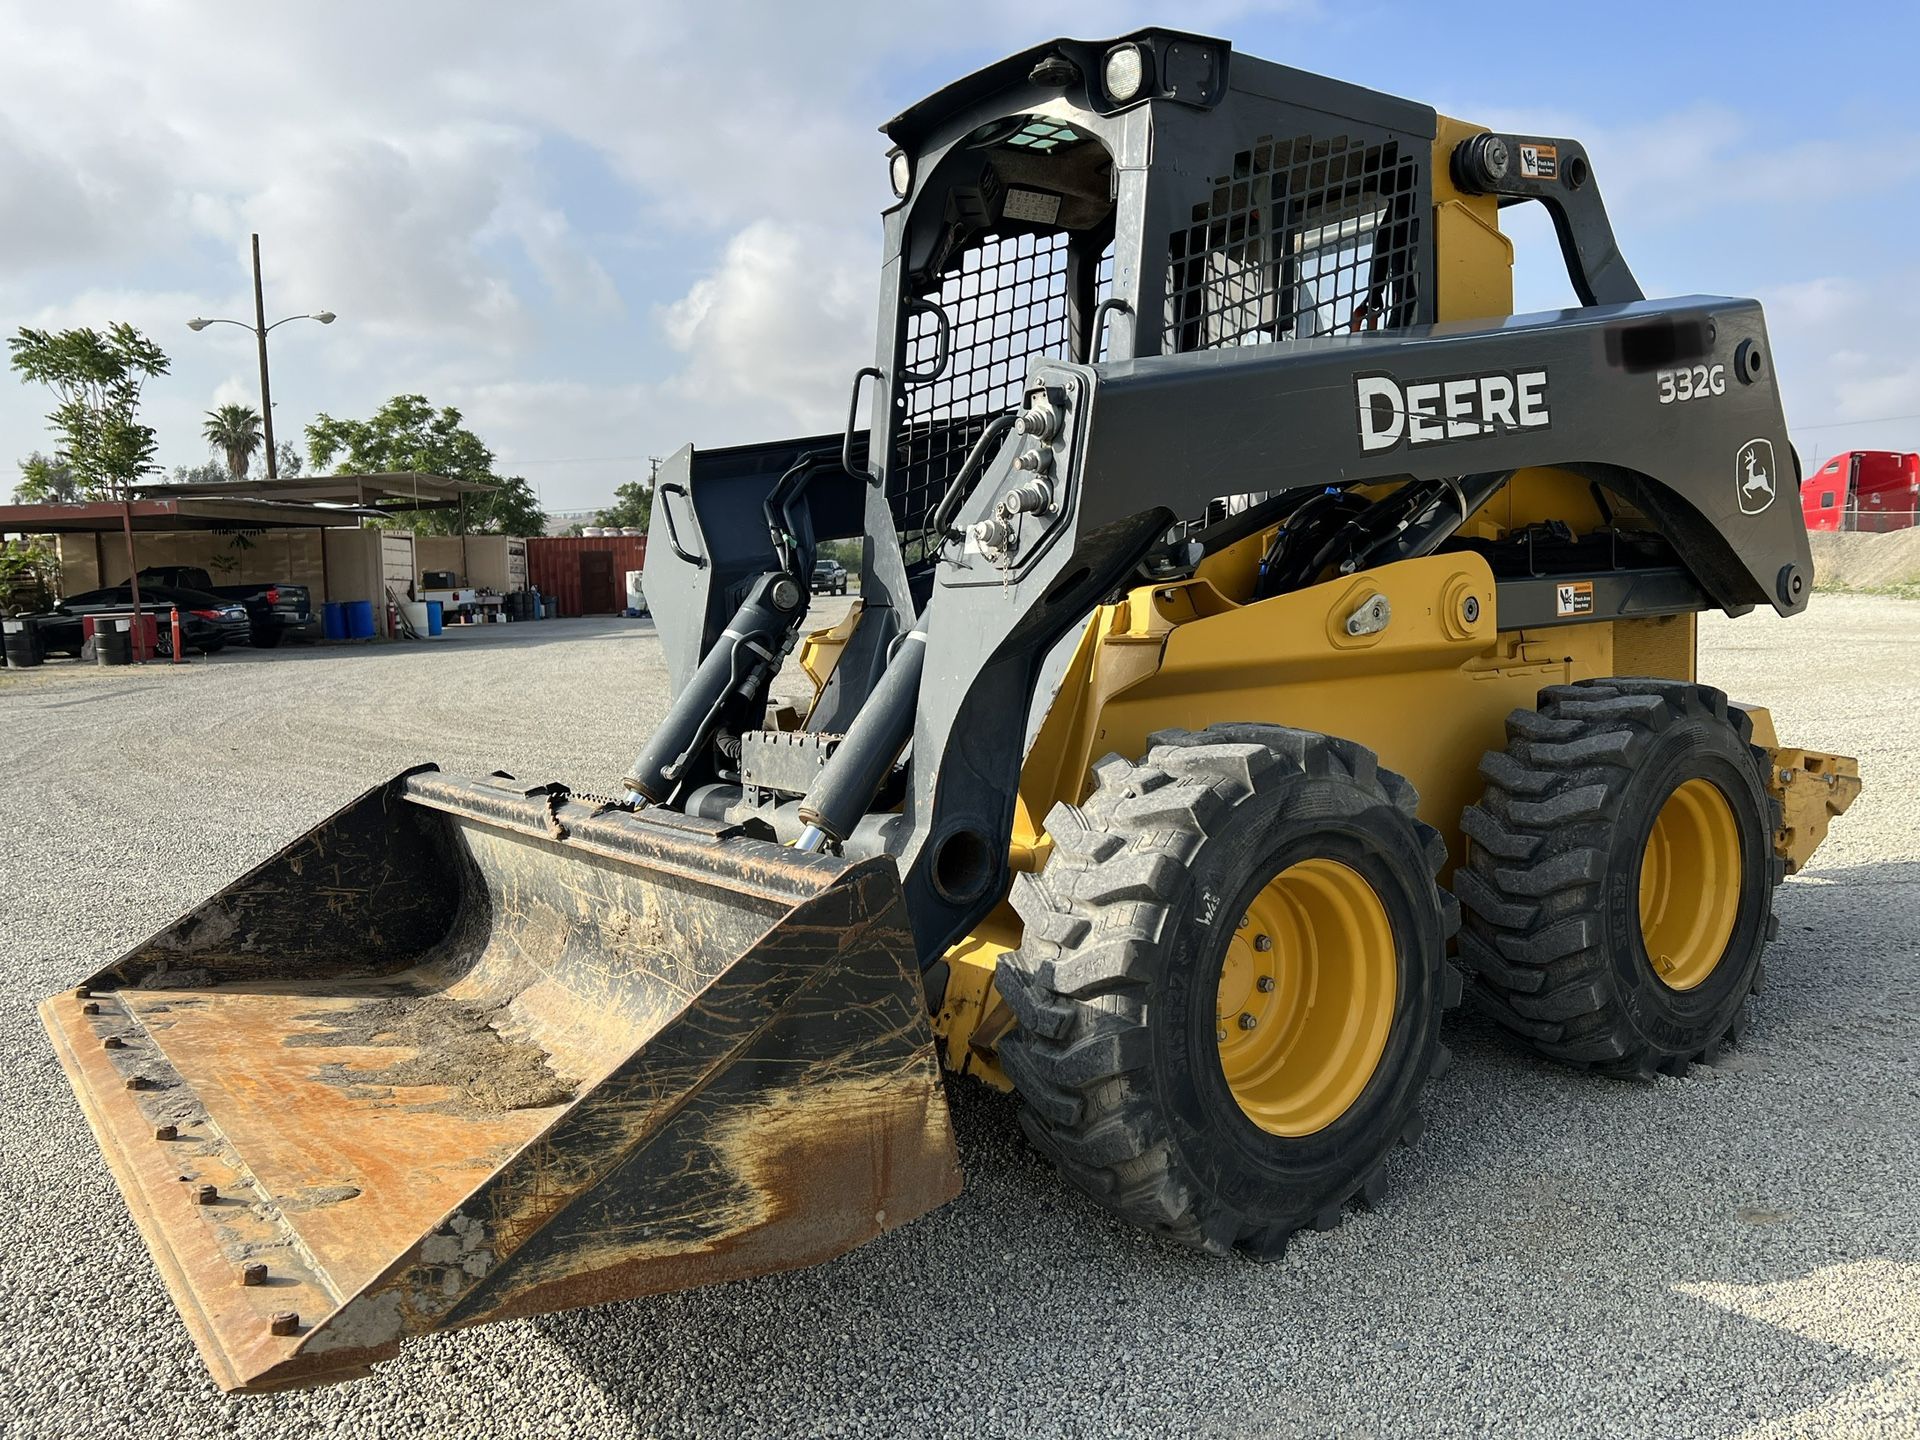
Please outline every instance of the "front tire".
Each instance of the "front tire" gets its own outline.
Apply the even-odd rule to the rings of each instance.
[[[1770,905],[1785,866],[1772,847],[1779,809],[1767,792],[1751,744],[1751,721],[1716,689],[1661,679],[1606,679],[1544,689],[1537,711],[1515,711],[1508,720],[1509,745],[1484,759],[1485,796],[1462,815],[1469,856],[1454,881],[1466,914],[1459,953],[1474,975],[1468,992],[1478,1008],[1541,1054],[1579,1066],[1627,1076],[1682,1075],[1694,1061],[1710,1063],[1744,1032],[1746,998],[1760,987],[1762,950],[1777,928]]]
[[[1414,790],[1357,744],[1286,727],[1246,724],[1156,734],[1142,763],[1110,756],[1095,767],[1095,789],[1083,806],[1057,805],[1047,819],[1054,850],[1041,873],[1017,877],[1012,900],[1025,925],[1022,946],[1000,960],[996,985],[1020,1023],[999,1045],[999,1058],[1023,1099],[1023,1128],[1071,1181],[1120,1217],[1196,1249],[1277,1257],[1295,1229],[1336,1225],[1346,1201],[1379,1197],[1383,1164],[1395,1145],[1419,1134],[1419,1095],[1446,1055],[1438,1037],[1442,1011],[1459,998],[1459,980],[1443,956],[1459,912],[1434,879],[1446,856],[1440,836],[1414,818]]]

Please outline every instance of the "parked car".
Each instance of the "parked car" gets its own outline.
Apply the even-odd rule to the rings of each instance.
[[[288,582],[255,582],[237,585],[215,585],[206,569],[192,566],[171,565],[146,567],[138,573],[143,590],[149,583],[182,587],[244,605],[250,622],[249,643],[267,649],[286,639],[316,640],[322,637],[322,623],[312,608],[310,588]]]
[[[184,645],[203,654],[213,654],[230,643],[247,643],[251,622],[244,606],[203,591],[141,582],[141,609],[157,619],[157,644],[160,655],[171,655],[171,609],[179,607]],[[129,585],[94,590],[67,597],[49,613],[36,617],[45,650],[80,657],[84,642],[85,616],[129,612],[134,601]]]
[[[811,589],[814,594],[846,595],[848,587],[848,573],[845,567],[837,561],[830,558],[821,558],[816,563],[812,574]]]

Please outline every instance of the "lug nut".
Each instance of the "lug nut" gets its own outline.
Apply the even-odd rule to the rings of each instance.
[[[196,1187],[194,1194],[195,1203],[202,1206],[212,1205],[219,1199],[217,1186],[210,1184],[202,1184]]]
[[[256,1262],[248,1264],[240,1271],[240,1285],[245,1286],[257,1286],[264,1285],[268,1277],[268,1267],[263,1263]]]
[[[109,1050],[125,1048],[125,1042],[123,1038],[117,1035],[108,1035],[102,1039],[102,1047]]]
[[[1243,1012],[1239,1017],[1238,1024],[1242,1030],[1250,1031],[1257,1027],[1257,1018],[1250,1013]]]
[[[1268,952],[1273,948],[1271,937],[1265,934],[1260,934],[1255,937],[1253,944],[1257,952]]]
[[[1276,982],[1272,976],[1260,976],[1256,983],[1258,990],[1262,993],[1271,993],[1275,988]]]
[[[171,1124],[163,1124],[154,1128],[154,1137],[156,1141],[168,1142],[176,1140],[178,1134],[176,1125]]]
[[[299,1330],[299,1317],[297,1312],[289,1311],[274,1312],[271,1317],[269,1327],[271,1334],[277,1336],[291,1336]]]
[[[1237,928],[1244,929],[1250,924],[1250,916],[1247,914],[1243,914],[1240,920]]]
[[[1217,1041],[1224,1043],[1227,1039],[1228,1033],[1224,1028],[1217,1029]]]
[[[82,1014],[89,1016],[94,1016],[100,1014],[100,1005],[96,1002],[88,1001],[82,1004]]]

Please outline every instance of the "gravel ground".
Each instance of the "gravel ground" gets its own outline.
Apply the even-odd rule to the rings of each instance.
[[[0,807],[0,1044],[10,1056],[0,1119],[0,1411],[10,1434],[197,1437],[875,1433],[1299,1435],[1912,1435],[1920,1425],[1920,890],[1919,603],[1835,595],[1789,629],[1765,616],[1705,625],[1704,678],[1774,706],[1782,737],[1859,754],[1869,788],[1809,871],[1780,896],[1781,934],[1747,1043],[1724,1067],[1642,1085],[1575,1076],[1516,1052],[1470,1018],[1452,1025],[1457,1064],[1430,1092],[1428,1136],[1393,1162],[1389,1200],[1267,1266],[1199,1260],[1119,1227],[1061,1186],[1019,1139],[1009,1102],[967,1086],[954,1095],[967,1193],[942,1211],[819,1270],[428,1339],[368,1380],[323,1392],[229,1400],[215,1393],[137,1237],[31,1011],[37,998],[77,980],[377,779],[426,757],[455,769],[610,784],[665,702],[658,646],[645,623],[582,621],[463,634],[436,648],[294,650],[128,673],[66,665],[0,680],[0,731],[10,771]]]

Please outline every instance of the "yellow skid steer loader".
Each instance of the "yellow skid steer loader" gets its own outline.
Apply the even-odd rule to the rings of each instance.
[[[221,1386],[249,1391],[345,1379],[427,1332],[819,1263],[944,1202],[960,1187],[941,1070],[1019,1092],[1025,1131],[1071,1181],[1131,1223],[1208,1252],[1277,1256],[1291,1235],[1377,1198],[1390,1149],[1418,1135],[1421,1090],[1443,1062],[1442,1014],[1463,995],[1537,1051],[1613,1075],[1679,1074],[1739,1039],[1773,925],[1772,894],[1859,790],[1853,761],[1781,744],[1767,713],[1696,682],[1696,615],[1805,608],[1812,576],[1761,307],[1717,296],[1647,301],[1615,245],[1588,156],[1574,140],[1488,132],[1414,104],[1235,53],[1222,41],[1153,29],[1115,41],[1046,43],[958,81],[893,119],[877,363],[856,375],[844,434],[674,456],[658,484],[645,581],[673,678],[674,702],[614,798],[420,768],[376,788],[42,1011],[58,1053],[180,1310]],[[1579,306],[1514,317],[1502,207],[1535,202],[1552,216]],[[822,540],[863,539],[859,603],[842,622],[806,633],[809,581]],[[803,714],[769,692],[794,648],[815,692]]]

